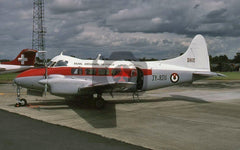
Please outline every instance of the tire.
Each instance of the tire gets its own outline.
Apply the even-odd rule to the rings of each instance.
[[[105,107],[105,103],[104,99],[100,98],[99,98],[95,100],[95,107],[98,109],[103,109]]]
[[[20,99],[20,103],[21,101],[20,105],[22,106],[26,106],[27,104],[27,103],[26,99]]]

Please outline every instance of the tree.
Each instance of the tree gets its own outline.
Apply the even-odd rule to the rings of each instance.
[[[240,63],[240,53],[236,53],[235,57],[234,55],[233,63]]]

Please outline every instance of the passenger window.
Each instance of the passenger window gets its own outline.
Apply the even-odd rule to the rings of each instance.
[[[121,71],[120,69],[113,69],[112,72],[113,77],[114,76],[119,74]]]
[[[85,74],[88,75],[96,75],[96,69],[85,69]]]
[[[98,69],[98,74],[101,75],[108,75],[109,74],[109,70],[107,69]]]
[[[76,75],[82,75],[82,69],[80,68],[81,69],[77,68],[72,68],[71,70],[71,74]]]

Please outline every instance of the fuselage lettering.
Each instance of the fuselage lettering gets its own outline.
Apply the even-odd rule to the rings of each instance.
[[[195,63],[195,58],[187,58],[187,62],[191,63]]]
[[[152,75],[152,81],[156,81],[167,80],[167,75]]]

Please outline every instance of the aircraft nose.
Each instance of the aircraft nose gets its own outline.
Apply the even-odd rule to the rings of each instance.
[[[45,86],[39,83],[38,82],[44,78],[42,77],[18,77],[14,79],[14,83],[18,85],[19,86],[23,87],[24,88],[37,89],[41,89]]]
[[[29,84],[29,80],[28,82],[27,79],[23,78],[19,77],[21,78],[16,78],[14,79],[14,83],[19,86],[24,87]]]
[[[22,82],[20,81],[22,81],[21,78],[15,78],[14,81],[15,84],[20,85],[21,85]]]
[[[42,89],[43,85],[42,85],[37,82],[45,77],[43,76],[45,71],[44,69],[31,69],[26,71],[25,71],[21,73],[14,79],[14,83],[24,88]]]

